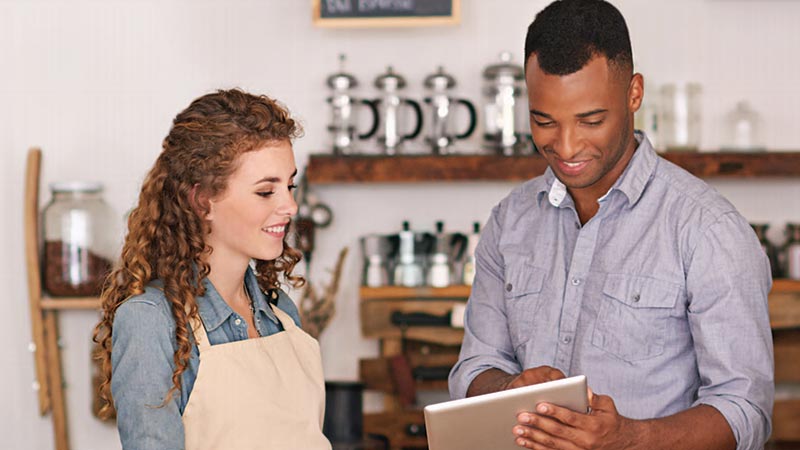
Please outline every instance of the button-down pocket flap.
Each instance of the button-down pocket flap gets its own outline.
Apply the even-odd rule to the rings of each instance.
[[[545,271],[525,263],[509,267],[506,279],[505,289],[507,297],[515,297],[528,294],[539,293],[542,289],[543,283],[545,276]]]
[[[681,286],[670,282],[647,277],[618,274],[608,274],[604,284],[603,293],[631,307],[638,308],[671,308],[675,306]]]

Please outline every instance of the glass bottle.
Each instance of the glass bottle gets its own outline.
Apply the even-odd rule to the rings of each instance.
[[[795,280],[800,280],[800,224],[796,223],[787,223],[785,228],[786,242],[783,247],[785,266],[785,274],[787,278]]]
[[[44,283],[46,291],[52,296],[57,297],[96,296],[100,294],[106,276],[110,272],[116,251],[116,233],[118,229],[114,221],[114,212],[102,198],[103,187],[100,183],[86,182],[51,183],[52,199],[45,208],[43,214],[44,246]]]

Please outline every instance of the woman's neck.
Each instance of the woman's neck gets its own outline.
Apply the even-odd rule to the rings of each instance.
[[[213,252],[209,259],[210,272],[208,277],[216,290],[229,306],[234,307],[238,305],[245,304],[249,302],[247,295],[245,294],[243,286],[245,274],[250,260],[237,261],[233,261],[216,256],[216,258]]]

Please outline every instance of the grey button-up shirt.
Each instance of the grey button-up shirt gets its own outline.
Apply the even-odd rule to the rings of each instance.
[[[717,408],[729,422],[740,449],[761,448],[771,432],[771,415],[774,396],[772,340],[766,300],[771,284],[769,263],[749,223],[714,188],[656,155],[645,135],[637,132],[638,147],[626,170],[602,199],[597,214],[582,227],[571,196],[550,170],[516,189],[493,209],[476,251],[477,271],[465,317],[465,334],[459,360],[449,376],[451,397],[462,398],[476,375],[494,367],[511,374],[542,365],[554,366],[569,376],[585,373],[594,392],[612,396],[621,415],[638,419],[664,417],[703,403]]]

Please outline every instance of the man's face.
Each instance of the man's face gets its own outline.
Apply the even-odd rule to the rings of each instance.
[[[614,66],[609,66],[606,58],[601,56],[594,57],[579,71],[563,76],[548,74],[539,69],[536,53],[527,60],[526,79],[529,101],[531,131],[536,145],[560,181],[572,191],[584,189],[598,196],[605,194],[624,170],[637,147],[633,135],[633,114],[641,104],[643,83],[640,75],[626,76]]]

